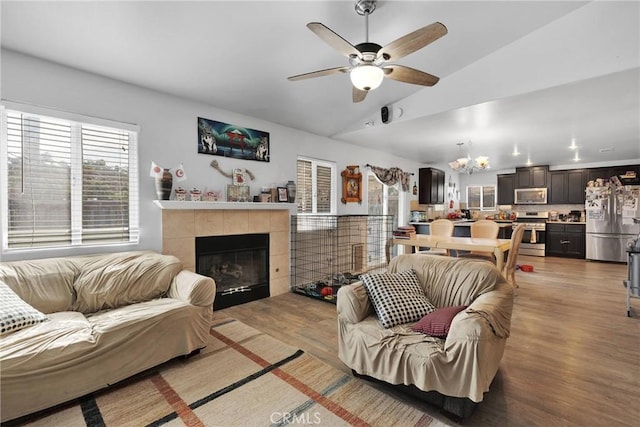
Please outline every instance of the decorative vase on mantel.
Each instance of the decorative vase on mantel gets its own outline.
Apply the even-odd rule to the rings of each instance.
[[[286,185],[286,187],[288,191],[288,201],[289,203],[293,203],[295,202],[296,192],[296,184],[293,180],[289,180]]]
[[[171,172],[167,169],[163,169],[163,173],[161,177],[155,179],[155,186],[158,200],[169,200],[171,194],[173,177]]]

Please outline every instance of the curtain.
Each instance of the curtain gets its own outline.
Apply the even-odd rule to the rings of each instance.
[[[402,191],[409,192],[410,185],[411,173],[403,172],[401,168],[394,167],[387,169],[370,165],[368,165],[372,171],[379,180],[386,185],[392,186],[399,182],[401,183]]]

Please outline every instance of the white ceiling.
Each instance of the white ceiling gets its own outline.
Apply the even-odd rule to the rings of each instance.
[[[360,104],[352,104],[349,76],[343,74],[289,83],[288,76],[347,64],[347,60],[305,27],[307,22],[321,22],[355,45],[365,40],[365,19],[354,12],[354,1],[227,1],[27,2],[1,1],[2,47],[134,84],[200,101],[217,107],[322,135],[382,150],[428,164],[444,163],[465,154],[471,140],[471,155],[488,155],[495,171],[524,165],[528,156],[533,164],[568,165],[579,163],[627,161],[640,159],[640,2],[517,1],[381,1],[369,20],[370,40],[383,45],[418,28],[439,20],[449,28],[447,36],[397,62],[441,77],[440,83],[428,89],[387,79]],[[392,123],[382,125],[378,110],[385,105],[392,107]],[[574,138],[580,162],[573,161],[577,151],[566,148]],[[464,151],[455,145],[465,141]],[[511,155],[515,147],[522,155]]]

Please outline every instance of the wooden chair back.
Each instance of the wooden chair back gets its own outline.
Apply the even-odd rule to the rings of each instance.
[[[517,259],[518,254],[520,246],[525,229],[525,224],[518,224],[512,233],[509,251],[508,253],[507,260],[504,267],[504,275],[510,282],[514,288],[518,287],[515,278],[515,270]]]
[[[478,220],[471,225],[471,238],[486,238],[495,239],[498,237],[500,226],[495,221],[487,220]],[[471,251],[470,255],[473,257],[481,257],[489,259],[493,261],[494,257],[493,253],[487,252],[475,251]]]
[[[453,235],[454,229],[454,224],[451,220],[445,219],[438,219],[430,223],[430,234],[437,236],[447,236],[449,237]]]
[[[443,236],[448,237],[453,236],[454,228],[454,224],[451,220],[445,219],[437,219],[429,224],[429,234],[436,236]],[[422,250],[416,245],[415,250],[416,253],[439,254],[446,255],[450,255],[449,250],[441,249],[430,248],[429,250]]]
[[[485,220],[478,220],[471,225],[471,237],[480,238],[486,238],[497,239],[499,232],[499,225],[495,221]]]

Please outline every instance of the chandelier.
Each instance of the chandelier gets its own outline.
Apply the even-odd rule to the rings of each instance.
[[[470,140],[468,144],[469,149],[466,157],[461,157],[449,163],[449,166],[455,171],[461,173],[466,173],[470,175],[476,170],[482,170],[490,168],[488,157],[484,156],[479,156],[474,159],[473,162],[470,154],[471,144]],[[461,151],[465,142],[460,142],[455,145],[459,145]]]

